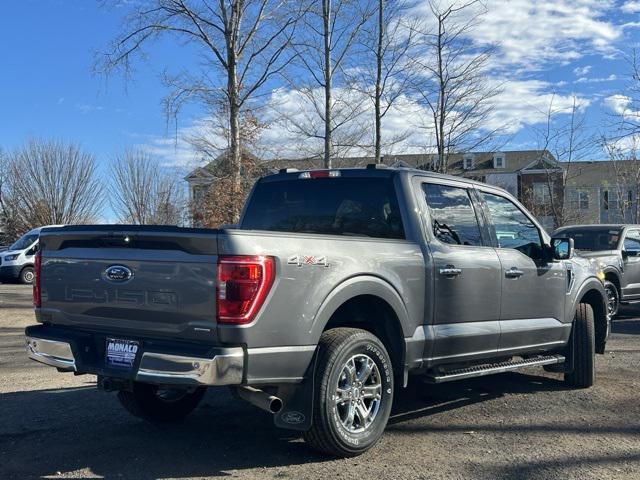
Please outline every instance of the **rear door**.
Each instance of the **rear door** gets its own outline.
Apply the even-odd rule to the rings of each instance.
[[[43,321],[130,335],[138,335],[215,341],[216,337],[216,321],[217,232],[213,230],[172,228],[168,227],[120,227],[65,227],[46,232],[41,237],[42,259],[42,306],[40,314]]]
[[[499,348],[501,352],[509,353],[524,349],[550,346],[563,343],[568,332],[568,325],[564,324],[564,310],[567,291],[566,268],[562,262],[546,262],[543,247],[543,236],[540,229],[523,209],[506,196],[491,191],[478,191],[482,200],[490,231],[501,264],[502,292],[500,319],[501,335]]]
[[[419,192],[426,205],[425,227],[434,267],[434,290],[433,294],[434,312],[434,346],[430,356],[435,362],[460,361],[494,354],[498,349],[499,330],[501,267],[498,257],[493,247],[489,245],[482,219],[472,199],[474,194],[465,183],[428,180],[419,181]]]
[[[629,228],[624,234],[622,251],[624,262],[624,275],[623,298],[626,300],[640,298],[640,229],[634,228]]]

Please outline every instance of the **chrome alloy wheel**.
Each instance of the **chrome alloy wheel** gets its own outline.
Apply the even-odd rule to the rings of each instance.
[[[351,433],[358,433],[367,429],[375,419],[380,407],[382,395],[382,386],[380,373],[377,365],[370,357],[364,354],[358,354],[351,357],[345,364],[339,376],[334,397],[336,411],[342,425],[346,429]]]
[[[607,284],[605,287],[605,291],[607,296],[607,306],[608,314],[612,317],[616,315],[618,310],[619,304],[618,294],[617,290],[615,286],[611,284]]]

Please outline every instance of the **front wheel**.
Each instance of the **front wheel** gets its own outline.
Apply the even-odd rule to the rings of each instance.
[[[331,455],[346,457],[362,454],[373,446],[382,436],[391,411],[393,395],[393,371],[390,358],[382,342],[374,335],[364,330],[349,328],[337,328],[327,331],[322,335],[319,346],[317,367],[315,374],[315,384],[312,428],[304,434],[305,440],[318,450]]]
[[[20,276],[20,282],[23,284],[31,284],[34,282],[35,278],[35,272],[33,267],[26,267],[21,271]]]
[[[569,342],[568,355],[572,355],[573,359],[573,371],[565,373],[565,383],[574,388],[587,388],[593,386],[595,379],[595,336],[594,315],[592,307],[588,304],[584,303],[580,303],[577,308],[573,324],[573,328]]]
[[[154,422],[167,422],[181,420],[194,410],[203,398],[206,388],[198,388],[191,390],[163,387],[145,383],[135,382],[132,391],[122,390],[118,392],[118,399],[128,412],[137,417]]]
[[[619,292],[615,284],[609,281],[605,281],[604,286],[607,297],[607,307],[608,313],[611,319],[617,315],[620,303],[620,297]]]

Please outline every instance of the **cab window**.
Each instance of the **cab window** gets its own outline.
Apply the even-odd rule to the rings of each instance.
[[[636,256],[640,251],[640,230],[630,230],[627,234],[624,241],[624,248],[625,252],[633,252]]]
[[[422,187],[425,193],[426,201],[430,211],[431,227],[434,236],[443,243],[455,245],[482,246],[482,240],[478,220],[467,189],[444,185],[425,183]]]
[[[508,248],[515,249],[535,260],[542,258],[542,244],[539,230],[527,216],[512,202],[504,197],[484,192],[480,193],[487,207],[490,218],[490,227],[496,240],[498,248]]]

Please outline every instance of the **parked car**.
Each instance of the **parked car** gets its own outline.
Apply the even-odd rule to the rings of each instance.
[[[593,385],[595,353],[603,353],[609,330],[603,277],[586,258],[573,257],[573,241],[567,238],[551,239],[530,213],[506,191],[477,182],[415,170],[371,167],[364,169],[300,171],[285,170],[257,181],[236,230],[138,226],[73,226],[44,231],[37,258],[34,297],[38,324],[26,329],[27,352],[32,359],[78,374],[97,374],[100,389],[118,392],[119,401],[131,414],[154,421],[178,420],[193,411],[209,386],[230,386],[238,397],[274,414],[276,426],[303,431],[310,445],[331,455],[352,456],[368,450],[381,436],[389,419],[395,388],[406,386],[410,374],[421,375],[427,382],[438,383],[537,366],[563,373],[567,386],[581,388]]]
[[[568,226],[559,229],[553,234],[573,238],[575,245],[581,256],[597,261],[600,267],[605,273],[605,287],[608,299],[608,311],[611,316],[615,316],[621,304],[626,304],[640,301],[640,225],[620,224],[612,225],[592,225]]]

